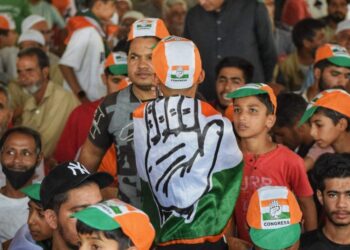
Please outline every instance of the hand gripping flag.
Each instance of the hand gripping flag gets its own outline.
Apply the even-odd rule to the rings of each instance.
[[[231,216],[239,193],[242,176],[242,154],[237,145],[231,123],[208,104],[199,100],[182,96],[172,96],[156,100],[142,105],[134,111],[134,139],[137,169],[142,183],[143,210],[150,216],[152,223],[156,229],[156,243],[160,245],[167,245],[177,243],[183,243],[188,244],[219,240]]]

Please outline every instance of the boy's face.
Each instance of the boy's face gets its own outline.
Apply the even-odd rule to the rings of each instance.
[[[94,232],[91,234],[79,234],[79,249],[82,250],[90,250],[94,249],[103,250],[120,250],[118,242],[115,240],[106,238],[102,232]]]
[[[108,75],[107,78],[107,89],[108,93],[113,93],[117,91],[120,83],[123,78],[124,80],[125,76],[123,75]]]
[[[116,14],[116,4],[114,0],[106,1],[102,1],[102,0],[96,2],[96,12],[94,13],[97,17],[103,21],[108,22],[112,17],[115,12]]]
[[[257,137],[263,133],[267,133],[271,129],[274,124],[275,120],[275,115],[268,114],[267,107],[255,96],[250,96],[248,97],[238,98],[234,100],[234,126],[236,131],[240,137],[245,139]]]
[[[329,146],[334,143],[343,131],[340,127],[340,123],[339,122],[335,125],[331,119],[323,114],[322,112],[318,112],[320,113],[315,113],[310,119],[311,130],[310,133],[313,138],[320,148],[325,148]]]
[[[293,126],[294,127],[290,127],[284,126],[286,127],[281,127],[275,126],[273,129],[273,133],[275,141],[288,147],[289,149],[294,150],[301,144],[300,136],[299,135],[296,128]]]
[[[225,67],[220,70],[216,82],[216,92],[218,100],[220,104],[221,105],[225,107],[232,103],[232,99],[226,97],[227,94],[237,89],[245,84],[244,74],[243,71],[238,68],[234,67]]]
[[[53,230],[50,227],[46,221],[45,218],[43,209],[36,203],[32,201],[29,201],[28,205],[29,209],[29,214],[27,222],[29,227],[30,233],[35,241],[41,241],[46,240],[52,237]]]

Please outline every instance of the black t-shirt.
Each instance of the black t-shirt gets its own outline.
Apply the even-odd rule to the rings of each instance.
[[[322,229],[318,229],[313,231],[302,234],[300,241],[300,250],[334,250],[332,249],[341,250],[350,250],[350,245],[341,245],[333,242],[326,238],[322,231]]]

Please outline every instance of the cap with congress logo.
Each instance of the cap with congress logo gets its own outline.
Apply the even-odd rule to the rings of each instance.
[[[40,188],[41,184],[39,183],[34,183],[32,184],[27,186],[19,190],[26,195],[31,199],[36,200],[34,201],[40,202]]]
[[[326,60],[338,66],[345,67],[350,67],[350,56],[346,49],[346,48],[343,47],[335,44],[323,44],[325,45],[319,47],[316,51],[315,61],[314,64],[315,64],[323,60]]]
[[[128,236],[137,249],[142,250],[148,250],[151,248],[155,235],[155,231],[148,217],[145,213],[138,209],[117,199],[112,199],[88,207],[72,215],[72,217],[76,218],[88,226],[98,230],[107,231],[118,229],[120,228],[124,234]]]
[[[192,41],[181,37],[169,36],[169,37],[162,39],[157,45],[153,51],[152,56],[152,61],[155,73],[163,84],[169,88],[174,89],[185,89],[190,87],[197,82],[202,70],[202,63],[198,49]]]
[[[262,83],[250,83],[245,85],[226,95],[229,98],[233,98],[233,99],[263,94],[268,94],[270,100],[273,106],[274,110],[274,114],[276,113],[277,105],[277,101],[276,96],[273,91],[271,87],[266,84]]]
[[[11,17],[11,16],[8,15],[3,13],[4,14],[0,14],[0,29],[7,30],[15,30],[16,28],[15,22],[14,21]]]
[[[300,126],[309,120],[313,115],[319,107],[322,107],[333,110],[349,118],[350,118],[350,96],[346,91],[339,89],[330,89],[324,91],[320,93],[311,101],[299,122],[299,126]]]
[[[111,73],[115,75],[125,75],[128,73],[127,64],[127,54],[124,52],[120,52],[113,52],[109,54],[105,61],[105,69],[108,68]]]
[[[73,161],[69,161],[71,162],[66,162],[59,165],[49,172],[48,176],[45,176],[42,182],[40,190],[40,194],[41,202],[44,208],[44,209],[51,208],[50,204],[55,196],[59,194],[67,192],[72,189],[77,187],[81,184],[87,181],[92,181],[99,185],[100,189],[109,185],[113,182],[113,177],[107,173],[101,172],[91,174],[81,163]]]
[[[295,197],[293,193],[285,187],[281,186],[265,186],[255,191],[250,200],[247,213],[247,222],[250,228],[249,233],[252,240],[255,245],[261,248],[269,250],[276,249],[283,249],[292,246],[299,239],[301,232],[301,228],[299,224],[302,218],[302,213]]]
[[[22,32],[18,39],[18,44],[22,43],[20,42],[31,41],[36,42],[43,46],[45,46],[45,39],[41,32],[40,32],[36,30],[31,30],[32,29]]]
[[[128,35],[128,41],[132,40],[138,37],[156,37],[160,39],[162,39],[165,37],[169,36],[169,33],[164,23],[161,19],[155,18],[146,18],[135,21],[132,25],[130,31]]]

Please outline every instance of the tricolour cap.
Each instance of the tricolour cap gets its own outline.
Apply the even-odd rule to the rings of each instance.
[[[350,30],[350,20],[346,20],[342,21],[337,24],[337,28],[336,29],[335,34],[337,34],[345,30]]]
[[[155,18],[146,18],[135,21],[132,25],[130,31],[128,35],[128,41],[130,41],[138,37],[156,37],[160,39],[162,39],[165,37],[169,36],[169,33],[164,23],[161,19]]]
[[[127,54],[124,52],[113,52],[109,54],[105,61],[105,69],[108,68],[111,73],[115,75],[124,75],[128,73],[127,64]]]
[[[319,107],[322,107],[333,110],[342,114],[349,118],[350,118],[350,95],[346,91],[339,89],[329,89],[321,92],[311,101],[299,122],[299,126],[300,126],[309,120],[313,115]]]
[[[197,82],[202,70],[202,63],[198,49],[192,41],[181,37],[174,36],[170,36],[161,40],[154,49],[152,55],[152,61],[155,73],[163,84],[169,88],[174,89],[185,89],[190,87]]]
[[[21,31],[23,32],[28,30],[32,28],[32,26],[39,22],[44,21],[46,21],[47,20],[43,17],[42,16],[33,14],[25,18],[22,22],[21,27]]]
[[[11,17],[11,16],[8,15],[3,13],[4,14],[0,14],[0,29],[7,30],[15,30],[16,28],[15,22],[14,21]]]
[[[29,197],[29,198],[34,200],[40,202],[40,190],[41,184],[39,183],[36,183],[29,185],[19,190],[23,193]]]
[[[350,56],[346,49],[346,48],[343,47],[335,44],[325,44],[321,46],[316,50],[315,62],[313,63],[315,64],[323,60],[326,60],[338,66],[345,67],[350,67]]]
[[[155,231],[148,217],[145,213],[138,209],[117,199],[112,199],[88,207],[72,215],[72,217],[76,218],[88,226],[98,230],[107,231],[118,229],[120,228],[124,234],[128,236],[137,249],[142,250],[148,250],[151,248],[155,235]]]
[[[229,98],[233,98],[233,99],[263,94],[267,94],[273,106],[275,115],[277,108],[277,101],[276,96],[273,91],[271,87],[270,88],[267,84],[261,83],[250,83],[245,85],[226,95]]]
[[[61,164],[57,166],[52,170],[49,173],[43,180],[41,184],[40,193],[41,202],[45,210],[46,209],[51,208],[50,204],[52,200],[56,195],[67,192],[72,189],[76,188],[81,184],[87,181],[92,181],[99,185],[100,189],[109,185],[113,182],[113,177],[107,173],[101,172],[91,174],[81,163],[73,161],[69,161]]]
[[[20,44],[21,42],[28,41],[33,41],[38,43],[43,46],[45,46],[45,39],[41,32],[40,32],[36,30],[29,29],[29,30],[22,32],[18,39],[18,42],[16,43]]]
[[[285,187],[281,186],[265,186],[255,191],[250,200],[247,213],[247,222],[250,228],[249,233],[252,240],[255,245],[261,248],[270,250],[275,249],[283,249],[291,246],[299,239],[301,231],[300,223],[302,218],[302,213],[295,197],[293,193]]]

